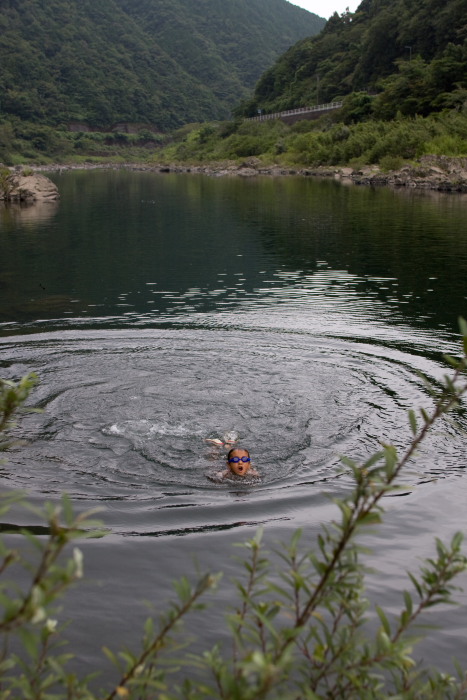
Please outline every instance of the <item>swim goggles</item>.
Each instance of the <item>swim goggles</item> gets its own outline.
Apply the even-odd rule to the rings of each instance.
[[[251,461],[250,458],[251,457],[246,457],[244,456],[240,458],[238,457],[234,457],[229,459],[229,463],[231,462],[236,463],[241,462],[239,461],[246,463]]]

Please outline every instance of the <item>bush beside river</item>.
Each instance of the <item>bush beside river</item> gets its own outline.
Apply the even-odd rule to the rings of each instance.
[[[175,131],[173,142],[161,150],[167,161],[193,161],[202,162],[259,157],[264,164],[305,167],[332,166],[348,166],[358,168],[367,165],[378,165],[383,170],[395,170],[426,155],[458,157],[467,155],[467,112],[450,111],[428,117],[400,118],[390,121],[374,120],[348,125],[337,121],[339,114],[327,115],[316,121],[300,121],[290,126],[279,120],[233,122],[203,125],[197,128]]]
[[[218,175],[297,174],[348,178],[360,184],[386,184],[398,186],[414,186],[452,191],[467,191],[467,111],[450,110],[427,117],[400,117],[390,121],[372,120],[349,125],[339,121],[339,114],[327,115],[316,121],[300,121],[290,126],[279,120],[217,122],[187,125],[171,134],[152,134],[144,132],[134,134],[72,133],[35,125],[7,124],[0,125],[0,160],[10,167],[28,164],[51,167],[55,163],[82,168],[100,164],[128,167],[128,163],[139,164],[135,167],[201,172]]]

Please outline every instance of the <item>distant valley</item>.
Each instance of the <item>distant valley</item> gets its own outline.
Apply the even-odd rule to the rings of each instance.
[[[232,107],[249,94],[260,76],[281,53],[301,38],[318,33],[326,23],[323,19],[283,0],[133,0],[37,0],[4,0],[0,17],[0,120],[15,119],[55,126],[76,122],[104,128],[119,122],[132,122],[151,125],[158,131],[168,131],[188,122],[227,118]]]

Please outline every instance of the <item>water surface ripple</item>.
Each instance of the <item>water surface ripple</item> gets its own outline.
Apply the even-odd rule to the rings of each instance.
[[[391,441],[402,448],[409,438],[406,410],[412,406],[431,404],[417,370],[436,380],[441,370],[438,362],[406,350],[349,338],[246,328],[231,329],[158,329],[139,331],[66,331],[1,341],[2,355],[11,352],[17,357],[9,372],[14,376],[34,369],[42,379],[33,399],[45,412],[23,418],[21,430],[28,444],[12,452],[2,474],[10,486],[26,488],[39,496],[68,492],[74,499],[106,506],[106,522],[123,534],[190,532],[192,528],[229,526],[239,521],[291,518],[318,492],[339,493],[349,482],[338,457],[343,454],[363,458],[378,448],[380,441]],[[462,474],[466,464],[458,456],[463,438],[460,416],[454,425],[446,420],[425,444],[412,468],[414,483]],[[214,484],[207,478],[223,468],[224,453],[211,448],[204,438],[221,436],[228,431],[238,432],[240,443],[250,447],[255,464],[261,475],[260,483],[242,481]]]
[[[343,454],[362,460],[387,441],[403,450],[410,438],[406,409],[432,405],[420,372],[437,384],[445,371],[441,354],[457,352],[456,315],[467,315],[465,281],[467,277],[466,201],[464,197],[350,187],[292,178],[241,180],[121,172],[54,174],[62,196],[54,207],[0,207],[1,256],[0,261],[0,375],[15,379],[33,370],[41,379],[30,400],[44,412],[25,416],[16,433],[26,441],[12,449],[0,469],[4,488],[26,488],[36,503],[68,492],[80,508],[100,506],[111,535],[102,542],[85,545],[95,583],[71,603],[73,616],[82,622],[81,652],[92,663],[105,630],[119,636],[118,622],[125,623],[125,641],[132,642],[125,621],[138,615],[137,602],[125,612],[129,598],[139,601],[167,588],[173,576],[186,573],[186,560],[195,552],[204,566],[229,569],[229,545],[266,523],[268,536],[286,536],[300,524],[310,533],[335,513],[329,498],[344,494],[352,483],[339,458]],[[376,564],[388,577],[374,586],[379,596],[397,606],[402,573],[419,554],[430,554],[434,534],[446,539],[456,528],[465,528],[465,412],[463,408],[437,425],[408,468],[400,498],[386,498],[388,527],[375,537]],[[210,478],[224,467],[224,455],[205,441],[235,430],[242,445],[249,448],[261,479],[214,483]],[[429,658],[448,660],[466,631],[460,618],[446,616],[450,626]],[[103,630],[92,618],[107,611]],[[103,602],[101,584],[109,591]]]

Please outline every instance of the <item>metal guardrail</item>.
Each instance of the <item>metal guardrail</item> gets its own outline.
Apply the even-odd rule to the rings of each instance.
[[[262,121],[272,119],[279,119],[285,116],[291,116],[297,114],[311,113],[315,112],[324,111],[341,108],[343,104],[342,100],[311,107],[305,107],[269,114],[259,115],[255,117],[248,118],[244,121]]]

